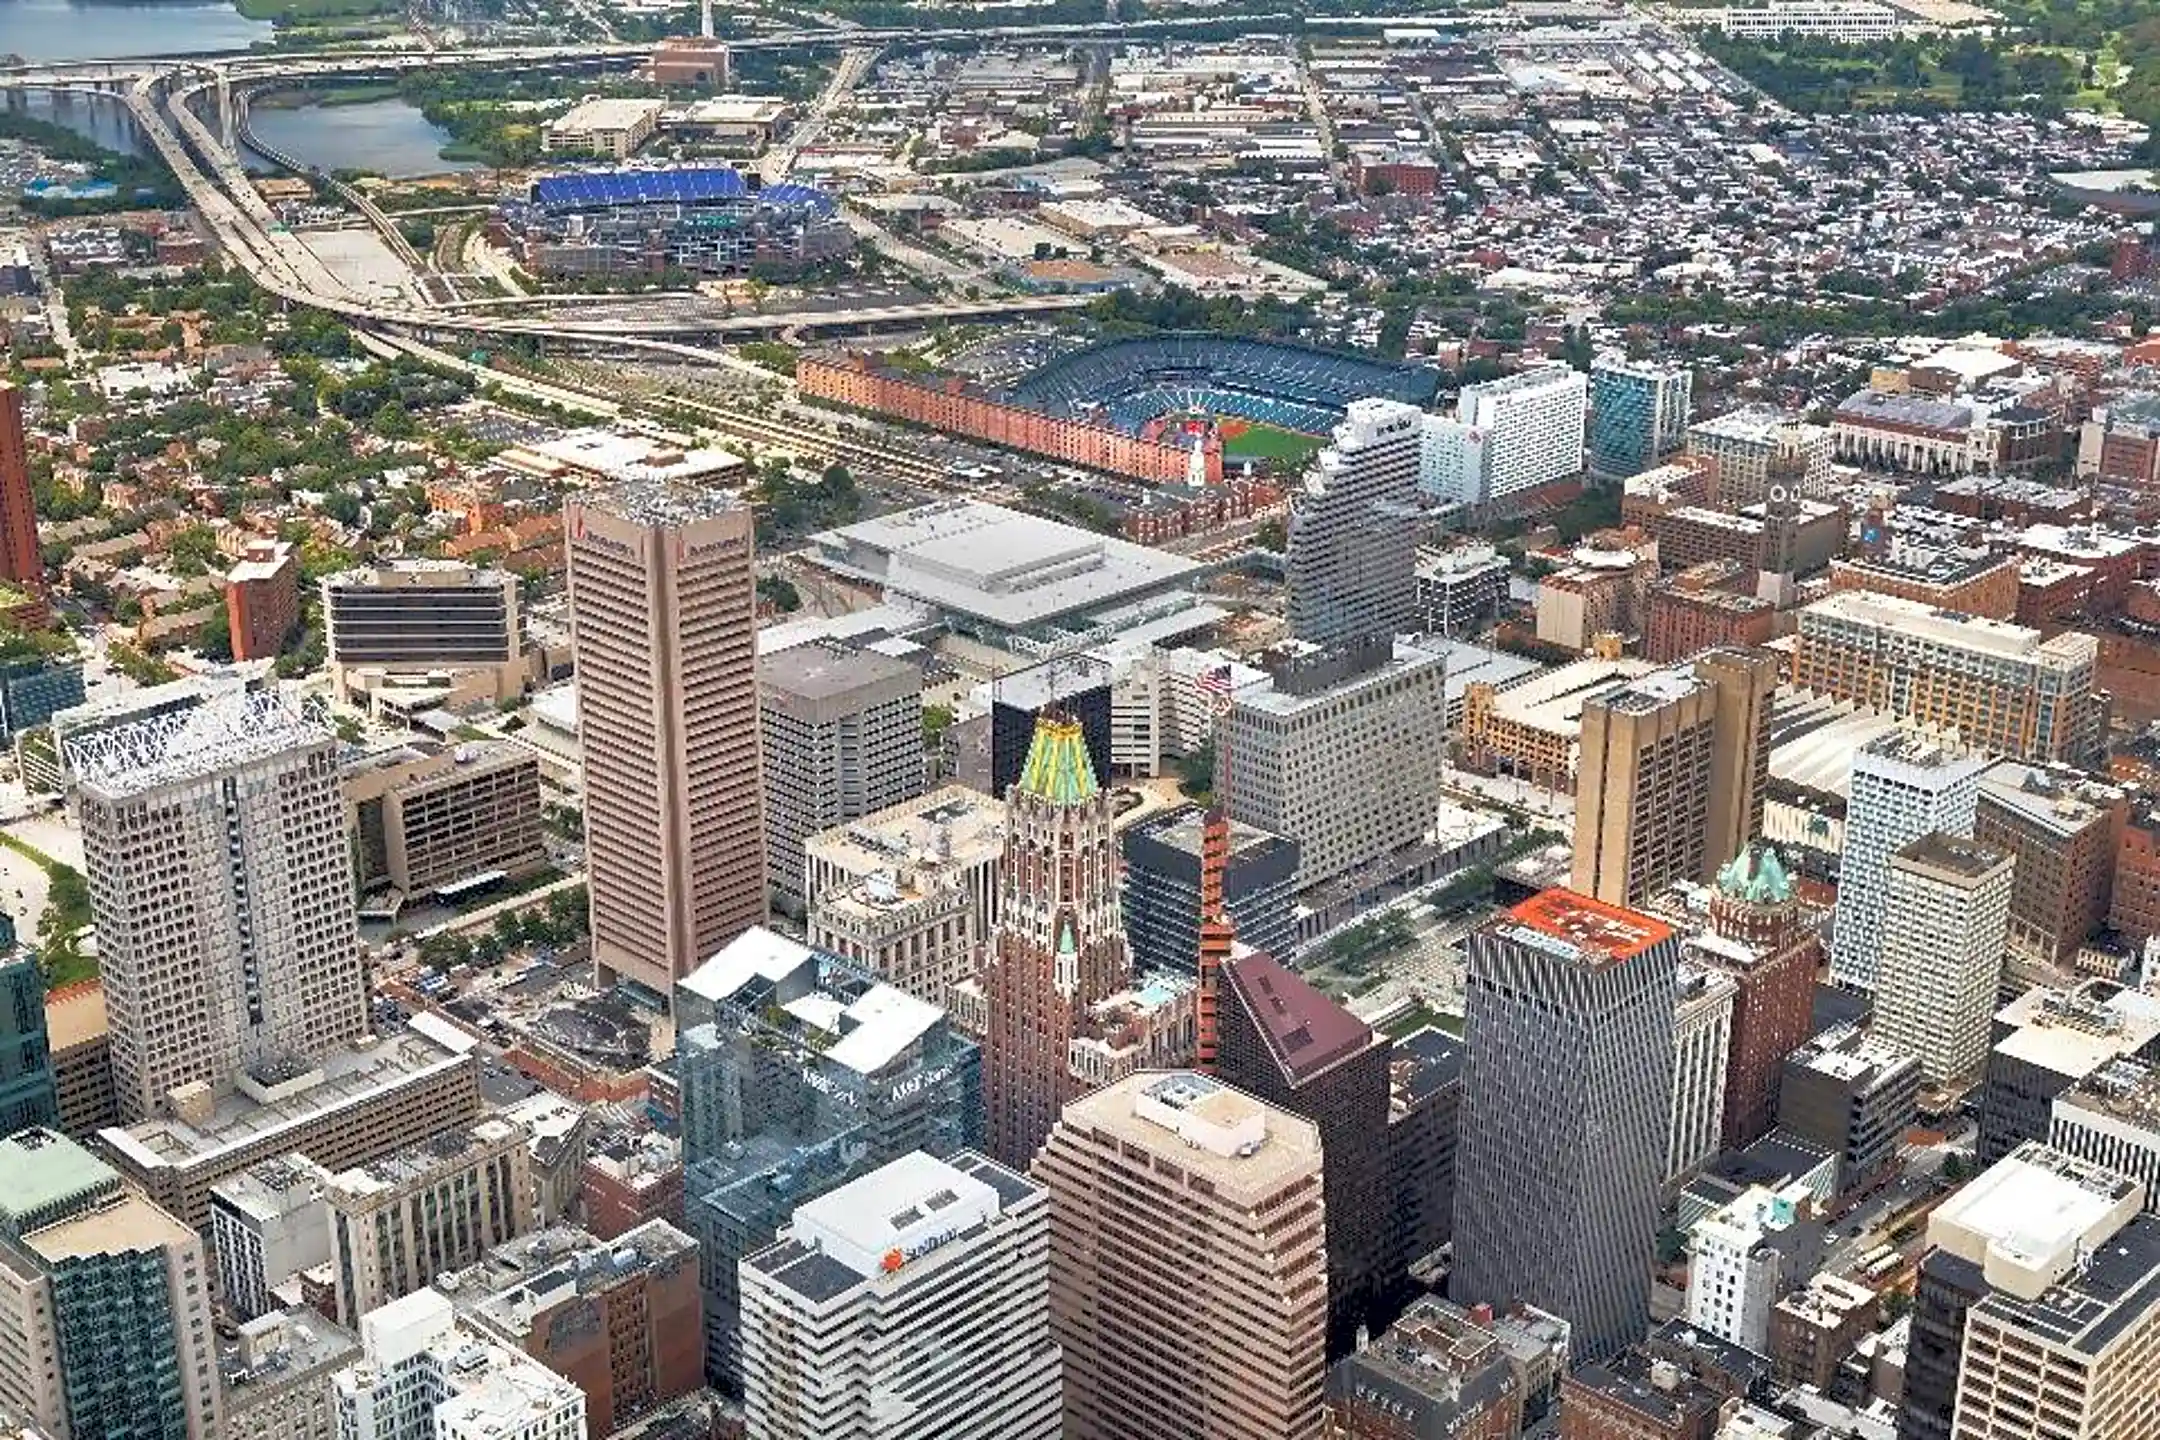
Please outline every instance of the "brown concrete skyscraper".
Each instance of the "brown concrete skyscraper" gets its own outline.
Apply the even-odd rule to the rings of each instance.
[[[1676,880],[1707,880],[1760,831],[1768,761],[1768,727],[1778,668],[1768,652],[1719,648],[1685,664],[1647,674],[1620,690],[1588,702],[1582,708],[1572,888],[1612,905],[1637,906]]]
[[[1071,1072],[1070,1045],[1090,1007],[1125,989],[1132,970],[1118,896],[1119,854],[1109,796],[1097,785],[1082,726],[1074,720],[1046,713],[1040,720],[1020,778],[1008,791],[1006,844],[998,867],[1000,922],[992,936],[982,979],[988,1014],[983,1046],[985,1133],[991,1155],[1011,1168],[1024,1169],[1082,1084]]]
[[[30,480],[21,388],[0,380],[0,578],[42,595],[46,587],[37,530],[34,499]]]
[[[1034,1175],[1051,1193],[1050,1296],[1052,1335],[1065,1349],[1065,1440],[1126,1440],[1130,1437],[1204,1437],[1208,1440],[1317,1440],[1322,1432],[1327,1288],[1321,1140],[1315,1124],[1192,1071],[1154,1071],[1133,1074],[1069,1105],[1036,1160]]]
[[[753,518],[750,509],[725,492],[683,490],[647,480],[573,497],[564,510],[585,789],[585,821],[593,955],[602,980],[632,980],[662,994],[721,945],[767,917],[755,652]]]

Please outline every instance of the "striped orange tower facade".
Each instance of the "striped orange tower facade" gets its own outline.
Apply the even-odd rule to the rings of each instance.
[[[1219,987],[1222,968],[1230,958],[1236,930],[1225,905],[1225,883],[1230,850],[1229,790],[1231,771],[1226,720],[1232,707],[1230,676],[1224,666],[1219,684],[1205,684],[1214,717],[1214,793],[1203,823],[1199,895],[1200,917],[1197,962],[1197,1033],[1195,1065],[1202,1074],[1216,1074],[1219,1035],[1218,1020]]]

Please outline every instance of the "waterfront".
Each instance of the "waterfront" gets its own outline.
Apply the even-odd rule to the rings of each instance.
[[[453,139],[447,132],[429,123],[416,107],[400,99],[388,98],[335,106],[307,105],[291,108],[256,106],[251,111],[251,126],[261,139],[301,160],[328,170],[361,169],[397,179],[478,168],[473,162],[445,161],[438,152]]]
[[[0,0],[0,53],[15,53],[32,62],[78,61],[147,55],[194,54],[243,49],[272,37],[272,25],[242,17],[227,0]]]

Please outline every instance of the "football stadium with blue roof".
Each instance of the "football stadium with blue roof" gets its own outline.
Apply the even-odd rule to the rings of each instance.
[[[538,274],[654,273],[673,268],[700,274],[740,273],[760,265],[786,270],[845,254],[855,243],[831,196],[813,187],[788,182],[761,187],[755,179],[727,166],[665,169],[637,168],[569,172],[538,178],[524,195],[503,202],[504,227],[522,245],[526,266]]]
[[[1351,399],[1381,397],[1429,407],[1437,394],[1441,377],[1431,367],[1396,363],[1295,344],[1195,332],[1112,341],[1057,359],[1018,382],[1008,396],[1013,402],[1060,414],[1091,419],[1136,434],[1163,416],[1229,417],[1312,435],[1325,434],[1343,415]]]

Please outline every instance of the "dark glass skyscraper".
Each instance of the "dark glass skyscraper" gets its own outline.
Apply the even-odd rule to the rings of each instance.
[[[1678,937],[1658,920],[1566,890],[1545,891],[1490,922],[1470,937],[1466,990],[1467,1054],[1460,1121],[1451,1297],[1462,1304],[1527,1302],[1571,1321],[1576,1361],[1604,1359],[1645,1336],[1671,1088]]]

